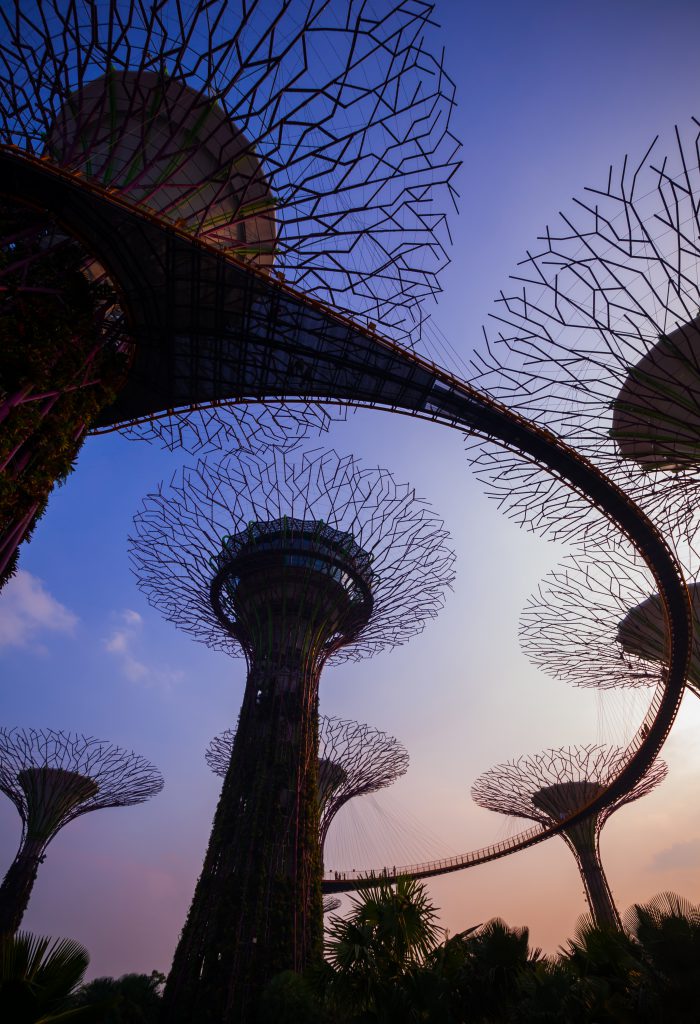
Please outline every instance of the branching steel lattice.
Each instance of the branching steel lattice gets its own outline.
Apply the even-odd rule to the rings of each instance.
[[[166,618],[211,647],[247,658],[248,676],[235,739],[205,861],[164,995],[164,1009],[171,1022],[248,1020],[262,985],[279,970],[303,968],[320,948],[322,925],[318,742],[318,688],[324,664],[368,656],[406,641],[437,613],[453,577],[453,557],[442,522],[405,486],[397,485],[387,471],[362,468],[354,458],[316,451],[296,459],[277,453],[265,460],[249,457],[184,471],[181,482],[148,498],[136,519],[132,556],[141,589]]]
[[[0,152],[0,191],[15,207],[40,201],[44,215],[69,237],[78,239],[94,264],[105,268],[118,296],[135,354],[127,386],[97,421],[103,428],[160,415],[163,411],[237,401],[313,401],[349,403],[407,412],[474,434],[519,454],[528,466],[540,468],[571,489],[629,539],[651,568],[669,621],[670,655],[667,681],[655,692],[645,723],[630,743],[627,759],[594,804],[598,809],[642,778],[665,739],[680,703],[692,625],[680,567],[660,531],[620,488],[591,463],[546,429],[547,411],[532,409],[539,425],[451,373],[421,358],[389,336],[399,318],[377,315],[378,330],[365,321],[369,306],[340,298],[342,308],[362,315],[354,321],[309,295],[258,266],[220,248],[213,239],[195,235],[186,218],[169,220],[161,210],[42,157],[45,133],[76,87],[62,73],[90,83],[93,54],[97,79],[112,67],[100,62],[101,46],[82,45],[106,27],[111,48],[126,47],[112,63],[118,74],[136,68],[158,73],[164,63],[171,77],[198,91],[222,49],[206,48],[211,32],[227,31],[213,14],[227,10],[222,4],[193,4],[190,22],[175,0],[158,8],[156,32],[138,34],[142,6],[115,2],[97,6],[86,35],[71,28],[84,9],[66,5],[66,17],[48,17],[58,7],[42,4],[47,20],[37,19],[38,35],[23,5],[15,4],[22,44],[5,47],[5,69],[0,77],[8,120]],[[413,866],[422,874],[455,870],[516,851],[558,831],[559,825],[535,830],[443,862]],[[421,131],[429,124],[450,148],[444,117],[436,116],[450,107],[451,91],[434,61],[435,118],[406,118]],[[530,523],[547,522],[567,505],[547,507],[546,491],[529,500]],[[407,59],[407,73],[428,68],[431,58],[422,50],[420,59]],[[171,73],[174,65],[193,56],[193,75]],[[443,150],[431,166],[444,166],[446,181],[453,163]],[[200,40],[187,30],[211,16]],[[235,124],[253,140],[257,133],[239,120],[233,103]],[[588,528],[577,513],[569,532]],[[395,133],[399,141],[415,138],[409,129]],[[403,3],[394,9],[397,17],[408,17]],[[17,39],[11,18],[6,38]],[[437,94],[447,94],[447,105],[438,103]],[[515,391],[503,396],[516,406]],[[158,47],[165,31],[170,45]],[[518,477],[507,486],[518,492]],[[398,52],[387,45],[378,54]],[[369,75],[369,92],[378,79]],[[412,6],[427,16],[429,8]],[[63,62],[61,46],[71,58]],[[386,175],[393,189],[396,176]],[[41,77],[31,73],[40,64]]]
[[[521,647],[532,662],[548,674],[579,686],[607,689],[619,687],[645,687],[657,685],[667,671],[669,646],[662,604],[650,575],[641,561],[618,546],[615,551],[603,552],[592,550],[586,555],[570,558],[545,578],[524,609],[520,624]],[[696,694],[700,693],[700,638],[698,634],[700,605],[700,586],[691,581],[689,591],[693,611],[694,635],[686,685]]]
[[[522,757],[489,770],[473,784],[472,797],[478,805],[502,814],[527,818],[547,826],[566,819],[576,810],[590,805],[605,787],[623,754],[623,750],[596,745],[545,750],[542,754]],[[600,831],[610,815],[624,805],[649,793],[666,777],[667,769],[663,762],[656,762],[645,777],[631,790],[584,820],[561,831],[561,835],[575,856],[593,917],[599,926],[620,927],[620,921],[600,859],[599,846]]]
[[[698,527],[697,498],[700,462],[700,289],[697,271],[700,254],[700,185],[698,121],[676,130],[669,144],[657,138],[640,160],[625,159],[618,167],[610,167],[599,186],[586,189],[544,234],[520,264],[510,289],[502,291],[490,333],[476,360],[474,382],[514,408],[546,425],[598,464],[651,514],[669,520],[674,533],[692,535]],[[582,507],[540,475],[477,448],[476,461],[481,474],[514,515],[523,521],[546,519],[550,529],[561,536],[575,529]]]
[[[405,748],[398,740],[382,731],[354,721],[321,715],[319,719],[318,779],[319,819],[319,843],[322,853],[331,823],[343,805],[357,796],[373,793],[392,784],[408,770],[409,756]],[[212,740],[205,754],[207,764],[218,776],[225,777],[231,758],[235,734],[234,730],[227,730]]]
[[[62,827],[78,816],[100,808],[127,806],[145,801],[162,789],[163,780],[156,768],[142,757],[101,740],[53,730],[17,729],[0,728],[0,789],[15,805],[22,820],[22,836],[19,850],[0,887],[0,934],[16,932],[29,901],[38,869],[48,845]]]
[[[269,406],[253,415],[204,411],[219,404],[262,396],[224,369],[229,346],[244,356],[245,340],[276,331],[269,277],[294,284],[309,304],[318,299],[382,325],[397,337],[409,338],[420,328],[422,300],[438,292],[437,274],[446,262],[446,206],[453,206],[457,145],[449,129],[454,87],[423,41],[430,29],[431,7],[425,3],[298,0],[281,6],[254,0],[171,0],[155,5],[115,0],[76,5],[63,0],[13,0],[0,11],[0,193],[8,200],[2,208],[0,279],[10,306],[18,289],[25,299],[21,319],[32,323],[29,296],[39,303],[58,240],[81,240],[79,267],[87,279],[103,279],[112,297],[112,329],[129,338],[130,368],[105,389],[99,336],[88,338],[83,359],[62,367],[76,340],[70,332],[47,357],[39,330],[32,339],[36,366],[0,365],[1,412],[9,442],[5,472],[16,476],[38,461],[45,486],[58,475],[45,460],[54,423],[66,424],[72,451],[89,427],[126,426],[137,437],[157,435],[192,448],[282,441],[290,428],[293,440],[310,423],[322,426],[328,414],[311,408],[274,414]],[[15,251],[20,221],[31,208],[37,209],[39,237],[30,267]],[[0,525],[7,563],[37,508],[28,503],[24,516]],[[95,199],[102,212],[139,214],[130,231],[118,241],[119,225],[90,208]],[[201,264],[204,251],[231,259],[237,278],[231,278]],[[175,299],[184,289],[201,313],[194,324]],[[25,189],[17,179],[30,165],[37,177]],[[59,180],[69,191],[61,198],[52,190]],[[73,297],[67,288],[61,298],[69,311]],[[158,228],[167,225],[174,231],[169,242]],[[202,308],[213,303],[221,308],[213,317]],[[157,229],[149,240],[136,225]]]

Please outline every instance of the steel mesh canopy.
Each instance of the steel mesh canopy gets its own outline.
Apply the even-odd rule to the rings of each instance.
[[[421,321],[421,301],[437,292],[437,274],[446,261],[446,206],[452,206],[456,143],[448,127],[454,100],[452,84],[424,41],[431,31],[431,6],[418,0],[409,3],[303,0],[276,6],[257,0],[172,0],[156,5],[117,0],[82,5],[60,0],[16,1],[3,7],[0,46],[0,141],[64,165],[215,245],[281,274],[308,296],[371,318],[404,337]]]
[[[352,535],[355,544],[372,558],[372,613],[351,642],[331,655],[330,661],[355,660],[405,642],[437,614],[453,579],[454,554],[447,546],[448,535],[441,520],[405,485],[397,484],[387,470],[363,468],[356,458],[318,451],[294,457],[277,452],[264,459],[249,456],[225,460],[216,466],[201,463],[184,471],[177,481],[149,496],[135,519],[135,533],[131,542],[131,556],[140,589],[167,620],[212,648],[240,655],[240,645],[223,627],[212,606],[211,587],[224,538],[241,533],[249,524],[283,519],[321,522],[329,529]]]
[[[190,454],[206,454],[216,451],[246,450],[261,454],[271,447],[292,451],[305,439],[325,433],[331,421],[344,419],[345,413],[341,408],[332,409],[309,403],[269,405],[265,406],[243,403],[216,406],[184,408],[170,411],[162,416],[129,422],[119,428],[119,432],[130,439],[158,443],[167,450],[180,449]],[[98,428],[94,433],[103,432]]]
[[[48,729],[0,728],[0,788],[16,806],[25,829],[36,827],[39,838],[47,839],[71,820],[89,811],[107,807],[124,806],[144,802],[163,788],[163,778],[152,764],[142,757],[110,743],[81,735]]]
[[[333,819],[343,805],[354,797],[375,792],[392,784],[408,770],[409,754],[398,740],[382,731],[355,721],[321,715],[319,719],[319,797],[321,813],[320,840],[322,846]],[[212,740],[205,754],[206,763],[217,775],[224,777],[228,769],[236,731],[227,730]]]
[[[567,817],[594,799],[619,768],[620,759],[625,753],[620,749],[599,744],[547,749],[540,754],[526,755],[492,768],[477,779],[471,790],[472,797],[479,806],[506,815],[526,818],[545,825],[550,825]],[[620,796],[596,814],[596,830],[600,829],[609,816],[622,806],[651,792],[667,775],[667,765],[657,760],[644,778],[628,792]]]
[[[603,689],[653,686],[663,680],[668,662],[668,640],[666,624],[655,585],[644,565],[628,551],[619,547],[614,551],[589,553],[579,557],[569,557],[564,564],[549,574],[528,601],[520,620],[520,638],[522,649],[531,661],[549,675],[580,686]],[[695,630],[687,684],[695,693],[700,692],[700,652],[698,636],[698,612],[700,608],[700,588],[697,582],[690,582],[689,586]]]
[[[698,270],[700,251],[698,123],[694,120],[668,140],[656,140],[639,161],[626,158],[618,167],[611,167],[600,184],[580,194],[522,260],[509,288],[502,291],[485,341],[476,355],[474,382],[515,409],[545,425],[594,461],[655,519],[668,521],[672,530],[692,536],[697,526],[697,501],[693,499],[700,462],[700,335],[697,324],[700,295]],[[583,503],[531,466],[525,466],[485,445],[473,448],[477,471],[513,516],[559,536],[579,537],[583,525],[590,533],[590,516]]]
[[[0,143],[15,146],[109,190],[140,209],[268,273],[272,270],[307,296],[381,324],[384,332],[407,340],[420,329],[422,301],[438,291],[437,274],[446,262],[446,207],[453,206],[457,145],[449,129],[454,87],[423,41],[431,31],[429,4],[307,0],[272,6],[259,0],[176,0],[150,5],[118,0],[75,5],[65,0],[15,0],[0,11]],[[259,451],[273,443],[294,447],[302,436],[325,428],[330,414],[304,402],[296,407],[168,402],[169,408],[126,418],[119,428],[129,436],[195,452],[242,447]]]

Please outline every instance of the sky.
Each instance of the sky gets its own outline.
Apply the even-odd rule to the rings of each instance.
[[[90,976],[167,969],[202,861],[219,788],[202,755],[212,736],[235,724],[244,686],[244,663],[199,645],[162,620],[139,593],[127,561],[127,535],[142,498],[181,466],[184,456],[112,435],[88,440],[71,479],[55,493],[31,543],[22,550],[19,575],[0,599],[0,663],[4,724],[78,730],[131,748],[158,764],[167,782],[162,793],[145,805],[95,812],[68,825],[49,848],[23,925],[35,932],[78,938],[91,953]],[[323,443],[391,470],[443,515],[457,551],[457,580],[441,615],[405,646],[363,662],[326,669],[321,686],[321,712],[364,721],[398,736],[412,755],[409,772],[389,791],[340,813],[328,840],[326,866],[348,869],[452,855],[513,833],[525,825],[475,807],[468,789],[481,771],[519,754],[573,743],[626,742],[641,720],[650,694],[577,690],[541,675],[518,649],[519,613],[539,581],[567,553],[564,547],[530,535],[502,517],[470,474],[461,437],[441,427],[375,411],[361,411],[335,426]],[[601,179],[626,153],[641,154],[654,136],[699,113],[696,44],[700,10],[694,2],[468,2],[445,0],[437,5],[446,65],[457,85],[456,133],[464,143],[460,212],[452,221],[454,251],[432,319],[465,360],[516,262],[573,194]],[[600,850],[619,909],[670,888],[700,903],[700,810],[695,794],[700,773],[700,703],[689,693],[664,751],[670,777],[654,794],[618,811],[604,828]],[[530,928],[532,942],[551,952],[571,934],[585,904],[574,862],[564,843],[556,838],[520,854],[428,883],[444,927],[453,933],[495,916]],[[4,798],[0,803],[0,866],[12,862],[20,832],[16,810]]]

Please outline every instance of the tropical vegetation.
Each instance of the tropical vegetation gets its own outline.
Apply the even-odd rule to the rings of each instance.
[[[352,898],[349,914],[330,918],[324,965],[300,976],[285,971],[268,986],[261,1008],[260,1024],[420,1024],[689,1024],[700,1019],[697,994],[700,987],[700,908],[669,892],[628,910],[624,930],[596,927],[588,916],[581,918],[574,936],[553,957],[530,945],[528,928],[512,928],[497,918],[444,939],[437,923],[437,912],[420,882],[406,879],[372,879]]]
[[[273,978],[263,994],[258,1013],[258,1024],[692,1024],[698,1021],[698,992],[700,988],[700,908],[672,893],[661,893],[646,904],[635,904],[624,917],[624,929],[597,927],[587,915],[580,919],[574,935],[552,957],[531,946],[527,927],[510,927],[498,917],[446,938],[438,924],[437,911],[421,882],[404,878],[369,879],[352,898],[348,914],[329,918],[324,960],[302,975],[287,970]],[[22,933],[0,938],[0,1021],[17,1024],[70,1024],[74,1021],[101,1024],[159,1024],[163,975],[125,975],[118,979],[100,978],[81,986],[89,956],[82,946],[69,940],[51,940]]]

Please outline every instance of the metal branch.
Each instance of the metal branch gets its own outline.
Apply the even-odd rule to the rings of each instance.
[[[67,823],[81,815],[101,808],[131,805],[145,801],[162,789],[164,780],[156,768],[142,757],[105,741],[55,730],[11,729],[0,728],[0,788],[16,806],[23,824],[20,848],[0,887],[0,934],[14,932],[19,927],[48,844]]]
[[[524,756],[491,769],[478,778],[471,789],[472,797],[478,805],[501,814],[529,819],[545,827],[561,822],[593,803],[619,769],[624,753],[622,749],[597,745],[547,749],[540,754]],[[561,834],[575,857],[594,919],[599,926],[620,928],[620,919],[600,860],[599,833],[610,815],[623,806],[648,794],[667,776],[667,766],[658,760],[634,787],[597,812],[562,830]]]
[[[674,536],[692,538],[698,527],[697,481],[700,462],[700,309],[699,127],[695,119],[665,143],[657,139],[636,164],[627,159],[599,187],[587,189],[540,239],[537,249],[527,254],[513,280],[516,285],[501,293],[493,318],[495,326],[474,358],[474,383],[549,428],[593,461]],[[583,530],[607,533],[602,518],[593,523],[585,503],[540,472],[477,442],[470,450],[477,472],[513,518],[561,538],[580,538]]]
[[[607,689],[621,687],[650,687],[663,681],[669,662],[669,642],[661,604],[653,579],[642,561],[620,544],[612,551],[589,550],[583,556],[570,556],[543,580],[536,593],[529,598],[520,620],[520,638],[522,649],[531,661],[549,675],[580,686]],[[690,578],[689,589],[695,625],[692,654],[686,683],[695,694],[700,694],[700,585],[696,582],[697,570]]]
[[[167,487],[149,496],[135,519],[130,555],[140,588],[166,619],[205,644],[233,655],[244,653],[240,639],[224,626],[210,598],[224,539],[242,534],[251,522],[316,522],[351,539],[371,560],[372,612],[352,640],[330,653],[329,661],[356,660],[405,642],[439,612],[454,577],[454,554],[447,546],[448,535],[440,518],[405,485],[398,484],[387,470],[364,468],[356,458],[318,450],[298,457],[273,452],[266,458],[243,457],[227,459],[215,466],[200,462]]]
[[[322,931],[322,844],[334,813],[351,797],[387,785],[406,769],[407,754],[393,738],[353,722],[326,720],[319,757],[318,698],[321,672],[326,662],[364,657],[406,641],[437,613],[452,582],[454,557],[442,521],[386,470],[363,468],[356,459],[316,450],[297,457],[275,451],[266,457],[233,456],[214,466],[202,462],[147,499],[136,517],[131,553],[138,582],[150,602],[180,628],[214,648],[247,657],[248,675],[237,731],[217,738],[207,760],[225,776],[204,865],[164,994],[169,1021],[188,1021],[206,1005],[214,1019],[246,1020],[257,994],[270,977],[285,967],[300,970],[309,962]]]
[[[194,235],[282,276],[309,296],[372,319],[404,338],[420,329],[422,300],[437,293],[439,272],[447,262],[447,210],[454,205],[457,143],[450,129],[455,90],[440,60],[429,49],[432,7],[427,3],[299,2],[270,7],[233,0],[173,0],[153,6],[130,0],[107,0],[91,5],[67,5],[61,0],[15,0],[3,6],[0,39],[0,141],[55,162],[184,227]]]
[[[594,793],[571,791],[579,802],[576,807],[568,807],[570,797],[565,789],[560,792],[561,807],[552,809],[533,802],[533,796],[548,787],[565,786],[584,784],[602,789],[618,769],[620,758],[624,753],[621,749],[599,745],[584,745],[571,747],[551,748],[534,755],[526,755],[492,768],[477,779],[471,790],[472,797],[478,805],[498,813],[525,818],[547,825],[570,815],[576,809],[582,808],[593,799]],[[595,831],[599,831],[610,815],[623,806],[649,793],[666,777],[667,767],[662,761],[656,761],[645,777],[627,793],[621,795],[595,815]]]
[[[407,771],[409,763],[408,752],[399,741],[385,733],[370,726],[353,721],[321,715],[319,719],[319,797],[320,819],[319,840],[322,851],[331,823],[342,806],[354,797],[375,792],[392,784]],[[236,731],[227,730],[212,740],[205,754],[206,762],[215,773],[224,778],[229,767]]]

